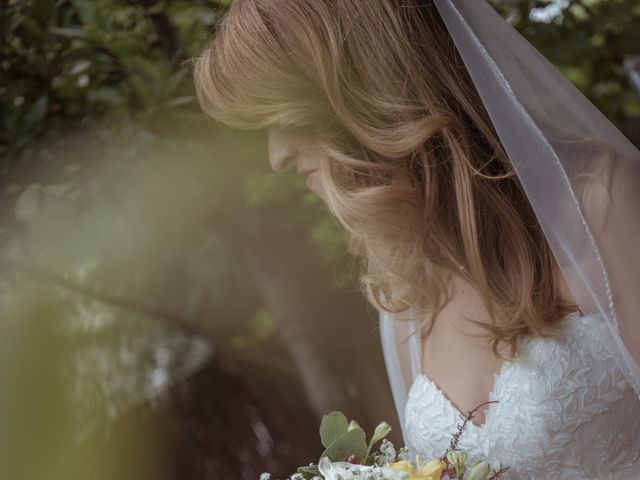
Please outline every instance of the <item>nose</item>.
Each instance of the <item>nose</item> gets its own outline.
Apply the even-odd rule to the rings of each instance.
[[[295,145],[282,130],[275,128],[270,128],[268,136],[268,148],[270,167],[276,172],[281,172],[287,170],[291,164],[293,164],[298,153],[298,151]]]

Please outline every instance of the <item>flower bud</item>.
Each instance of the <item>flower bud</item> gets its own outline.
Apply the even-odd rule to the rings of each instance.
[[[467,477],[467,480],[486,480],[489,473],[490,467],[488,463],[484,461],[480,461],[475,463],[473,467],[471,468]]]
[[[455,470],[456,477],[462,477],[464,473],[465,467],[465,462],[467,458],[467,453],[454,450],[449,450],[446,455],[447,459],[449,463]]]

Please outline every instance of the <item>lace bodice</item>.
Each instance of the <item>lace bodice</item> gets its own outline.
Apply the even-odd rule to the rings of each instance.
[[[606,345],[607,334],[603,319],[594,315],[582,316],[577,312],[564,318],[561,335],[553,338],[527,338],[515,362],[504,362],[499,374],[494,375],[494,384],[490,399],[500,401],[489,405],[483,426],[469,422],[458,445],[472,457],[489,460],[493,467],[510,466],[510,470],[499,478],[540,480],[565,479],[640,479],[640,399],[619,370]],[[405,411],[405,425],[409,446],[423,458],[437,458],[446,450],[462,415],[437,386],[424,375],[419,375],[412,385]]]

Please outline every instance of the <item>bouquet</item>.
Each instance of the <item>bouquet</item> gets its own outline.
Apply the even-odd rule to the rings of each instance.
[[[323,417],[320,428],[321,443],[325,448],[318,463],[298,468],[296,473],[290,476],[288,480],[496,480],[510,468],[508,466],[493,472],[488,462],[482,460],[468,461],[468,454],[458,448],[459,440],[467,425],[484,403],[472,410],[457,427],[457,432],[453,434],[449,449],[440,457],[423,463],[418,455],[412,462],[407,448],[403,447],[397,450],[392,443],[385,438],[392,430],[388,422],[381,422],[376,428],[369,441],[364,431],[356,421],[350,421],[340,412],[331,412]],[[271,474],[263,473],[259,480],[271,480]],[[378,449],[374,451],[374,446],[379,445]]]

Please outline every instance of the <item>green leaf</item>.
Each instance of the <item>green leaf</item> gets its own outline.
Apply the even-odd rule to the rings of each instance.
[[[371,439],[371,445],[373,445],[387,436],[391,432],[392,428],[388,423],[383,421],[377,426]]]
[[[366,450],[366,454],[367,458],[370,455],[373,445],[388,435],[391,431],[391,427],[388,423],[383,421],[376,428],[369,444]]]
[[[361,428],[361,427],[355,420],[351,420],[351,422],[349,424],[348,430],[351,430],[357,428]]]
[[[320,432],[321,442],[324,447],[327,448],[347,432],[349,428],[349,424],[345,415],[340,412],[335,411],[323,416],[320,428]]]
[[[72,27],[51,27],[49,30],[51,33],[62,36],[68,38],[85,38],[85,32],[82,28]]]
[[[308,465],[310,466],[299,467],[296,472],[302,474],[305,479],[309,479],[309,480],[314,478],[320,476],[320,472],[317,465]]]
[[[355,455],[358,459],[360,461],[364,459],[367,447],[366,442],[366,438],[364,430],[360,428],[355,428],[348,431],[328,446],[319,458],[327,457],[333,462],[344,461],[351,455]]]
[[[484,461],[476,461],[468,473],[468,480],[486,480],[488,476],[490,471],[490,467],[488,463]]]

